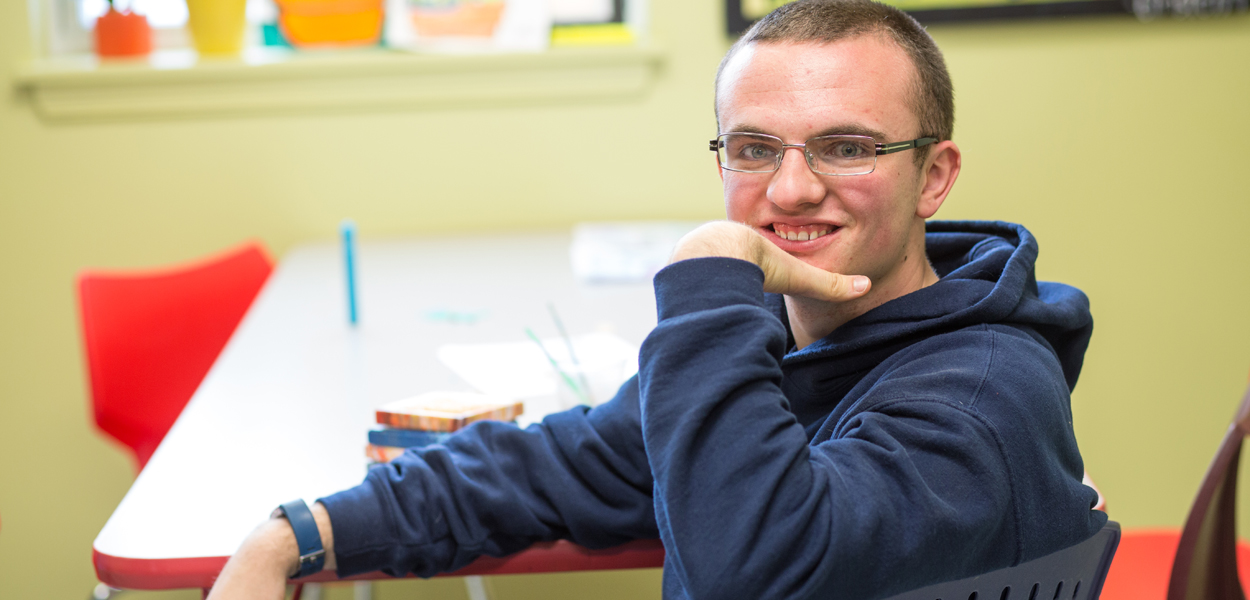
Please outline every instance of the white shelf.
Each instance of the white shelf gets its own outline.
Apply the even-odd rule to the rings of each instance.
[[[381,50],[304,53],[257,49],[233,59],[200,59],[191,51],[159,51],[143,61],[101,61],[90,55],[36,60],[21,68],[14,84],[42,118],[54,121],[125,120],[231,114],[288,112],[335,109],[415,108],[530,103],[640,96],[649,88],[663,64],[664,55],[656,49],[639,47],[605,47],[597,48],[558,48],[539,53],[433,55]]]

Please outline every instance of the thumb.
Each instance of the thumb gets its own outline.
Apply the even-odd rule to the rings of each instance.
[[[764,265],[765,277],[764,291],[775,293],[806,297],[829,302],[843,302],[861,297],[871,289],[871,282],[868,277],[857,275],[847,275],[832,273],[806,263],[787,254],[780,260],[770,260]]]

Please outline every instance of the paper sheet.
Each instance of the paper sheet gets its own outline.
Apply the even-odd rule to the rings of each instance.
[[[642,221],[638,222],[604,222],[582,223],[574,227],[570,255],[573,271],[577,278],[588,283],[628,283],[647,282],[666,265],[678,241],[687,233],[699,226],[703,222],[671,221]]]
[[[526,401],[525,412],[518,421],[523,425],[538,421],[547,414],[569,408],[576,403],[570,391],[537,344],[531,341],[484,344],[450,344],[440,347],[436,353],[439,360],[475,389],[487,394],[510,397]],[[566,344],[562,338],[542,339],[543,345],[564,371],[576,381],[589,383],[593,403],[597,404],[611,399],[621,384],[637,372],[638,348],[617,336],[604,332],[571,337],[580,370],[573,366]]]

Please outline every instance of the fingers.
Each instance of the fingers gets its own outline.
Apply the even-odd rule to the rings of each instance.
[[[863,276],[832,273],[808,264],[778,249],[777,252],[769,252],[761,265],[765,273],[765,291],[775,293],[807,297],[828,302],[843,302],[861,297],[872,288],[869,278]]]
[[[768,292],[802,296],[830,302],[842,302],[861,297],[869,291],[871,284],[867,277],[843,275],[825,271],[795,258],[768,241],[756,231],[742,224],[729,221],[719,221],[705,224],[683,237],[678,243],[669,263],[687,259],[714,256],[734,258],[750,261],[761,267],[765,274],[764,290]]]
[[[716,221],[702,225],[684,236],[678,243],[670,259],[670,263],[688,259],[715,256],[734,258],[756,262],[757,242],[764,241],[758,234],[745,225],[729,221]]]

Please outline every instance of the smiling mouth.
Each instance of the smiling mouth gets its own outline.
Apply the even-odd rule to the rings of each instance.
[[[815,240],[836,231],[838,227],[828,224],[817,224],[798,226],[787,225],[780,223],[776,223],[766,226],[779,237],[789,241],[808,241]]]

